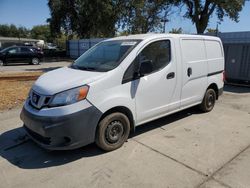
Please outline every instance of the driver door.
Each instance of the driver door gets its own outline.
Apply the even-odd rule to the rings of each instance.
[[[176,63],[174,59],[173,52],[171,48],[171,39],[165,39],[152,42],[146,45],[142,51],[138,54],[137,59],[139,62],[139,64],[143,62],[151,63],[152,69],[148,74],[144,75],[138,79],[133,81],[134,86],[135,90],[135,100],[136,106],[137,124],[141,124],[145,122],[156,118],[162,116],[175,108],[179,108],[180,104],[180,98],[175,95],[176,81],[177,83],[176,74]]]

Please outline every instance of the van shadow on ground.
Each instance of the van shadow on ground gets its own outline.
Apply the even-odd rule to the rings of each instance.
[[[93,157],[99,155],[105,154],[105,152],[99,149],[95,144],[91,144],[87,146],[75,150],[67,151],[47,151],[41,148],[28,138],[26,134],[24,129],[21,127],[14,129],[10,130],[0,135],[0,155],[12,164],[20,168],[27,169],[36,169],[45,168],[63,165],[77,160],[82,158]],[[135,133],[131,134],[130,139],[134,136],[141,135],[152,130],[166,125],[170,123],[187,117],[193,114],[201,113],[195,108],[191,108],[191,109],[180,112],[157,120],[143,125],[137,128]]]

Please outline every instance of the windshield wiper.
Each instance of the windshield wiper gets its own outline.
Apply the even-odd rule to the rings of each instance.
[[[97,69],[93,67],[78,67],[80,66],[76,67],[81,70],[94,71],[98,70]]]
[[[79,66],[78,66],[74,64],[73,65],[72,63],[71,68],[76,69],[83,70],[94,71],[97,69],[93,67]]]
[[[80,68],[76,65],[74,64],[73,63],[70,67],[74,69],[78,69]]]

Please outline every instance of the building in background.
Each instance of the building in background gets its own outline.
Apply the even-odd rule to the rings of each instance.
[[[2,49],[10,46],[17,45],[32,45],[43,48],[44,46],[44,41],[42,40],[34,39],[22,38],[6,37],[0,37],[0,49]]]

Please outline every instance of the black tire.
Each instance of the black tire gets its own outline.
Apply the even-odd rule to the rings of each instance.
[[[39,65],[40,63],[40,59],[36,57],[35,57],[31,59],[31,64],[34,65]]]
[[[96,141],[97,146],[106,151],[112,151],[121,147],[128,138],[130,131],[130,122],[127,116],[121,113],[117,112],[108,115],[101,120],[99,124],[97,129],[95,143]]]
[[[208,89],[206,92],[202,102],[199,107],[200,107],[200,109],[204,112],[208,112],[212,111],[212,110],[214,107],[216,100],[216,91],[215,93],[214,89]]]

